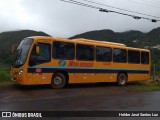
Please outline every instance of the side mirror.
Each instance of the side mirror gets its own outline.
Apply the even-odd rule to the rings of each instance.
[[[40,48],[37,44],[36,49],[36,53],[38,56],[40,52]]]

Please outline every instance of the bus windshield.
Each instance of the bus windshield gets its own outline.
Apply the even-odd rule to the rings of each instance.
[[[30,47],[31,47],[33,40],[34,39],[25,38],[27,39],[22,40],[17,49],[17,53],[14,61],[12,64],[14,66],[18,66],[16,67],[23,65],[26,61]]]

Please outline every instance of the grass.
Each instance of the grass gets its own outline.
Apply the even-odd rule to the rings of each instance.
[[[130,89],[136,91],[143,91],[147,92],[152,91],[160,91],[160,81],[152,82],[154,81],[140,81],[138,82],[134,82],[128,83],[128,89]]]
[[[137,91],[147,91],[145,92],[150,91],[160,91],[160,82],[150,82],[148,83],[144,83],[144,85],[142,85],[136,88]]]
[[[12,83],[10,79],[10,69],[8,65],[0,63],[0,84],[5,85],[3,84],[7,85]]]

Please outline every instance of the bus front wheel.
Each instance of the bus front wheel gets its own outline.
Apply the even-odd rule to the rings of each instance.
[[[66,84],[67,80],[66,82],[66,76],[62,73],[56,73],[53,77],[51,83],[51,88],[60,89],[60,88],[64,88]]]
[[[125,86],[127,81],[127,75],[123,73],[120,73],[117,78],[117,84],[120,86]]]

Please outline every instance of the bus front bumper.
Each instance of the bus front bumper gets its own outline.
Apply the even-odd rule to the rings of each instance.
[[[12,81],[16,84],[23,84],[22,77],[18,75],[12,75],[11,73],[10,79],[11,77],[11,81]]]

